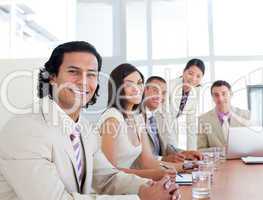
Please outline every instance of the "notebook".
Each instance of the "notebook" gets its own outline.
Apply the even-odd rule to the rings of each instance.
[[[247,164],[263,164],[263,157],[259,157],[247,156],[248,157],[243,157],[241,158],[244,163]]]
[[[192,185],[192,174],[186,173],[180,173],[180,175],[177,175],[176,178],[176,183],[180,185]]]

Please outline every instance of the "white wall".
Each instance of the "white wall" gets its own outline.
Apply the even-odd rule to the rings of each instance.
[[[36,93],[36,89],[34,95],[33,90],[33,88],[36,88],[36,82],[37,76],[34,80],[34,76],[38,72],[40,67],[43,66],[46,59],[11,59],[3,60],[5,59],[0,60],[0,68],[1,66],[0,79],[1,94],[0,105],[0,129],[13,114],[14,108],[22,109],[27,107],[33,102],[33,98]],[[7,105],[4,99],[6,97],[8,97],[8,104],[12,104],[10,110],[10,105]],[[8,82],[9,82],[8,86],[6,92],[3,87]],[[11,76],[15,76],[11,81],[7,81]]]

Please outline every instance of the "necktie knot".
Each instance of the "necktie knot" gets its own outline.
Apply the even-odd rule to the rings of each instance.
[[[152,115],[149,119],[150,123],[154,123],[155,121],[154,115],[153,117]]]
[[[228,120],[228,116],[226,115],[223,116],[223,121],[227,121]]]
[[[229,122],[230,116],[228,113],[227,115],[223,115],[222,119],[224,124],[224,122]]]
[[[149,120],[151,127],[155,127],[156,125],[156,120],[154,116],[151,116],[149,119]]]
[[[75,139],[80,137],[80,130],[79,126],[76,126],[73,130],[73,131],[70,135],[70,137],[71,141],[75,140]]]

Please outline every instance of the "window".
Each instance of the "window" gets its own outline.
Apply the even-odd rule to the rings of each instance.
[[[263,32],[262,20],[263,16],[262,9],[263,5],[263,1],[259,0],[230,0],[213,0],[213,11],[214,19],[213,24],[214,28],[215,44],[215,54],[218,55],[263,55],[263,42],[262,38]]]
[[[177,0],[175,1],[152,1],[152,27],[153,57],[154,59],[173,58],[187,57],[187,24],[186,5],[186,1],[182,0]]]
[[[130,60],[143,60],[147,59],[147,37],[146,32],[147,28],[146,19],[146,2],[144,1],[128,1],[127,6],[127,19],[126,23],[127,37],[127,59]]]
[[[207,0],[173,0],[171,1],[153,1],[152,6],[152,20],[153,50],[153,59],[172,58],[178,58],[192,56],[204,56],[208,55],[208,23]]]
[[[9,35],[9,24],[7,20],[8,16],[2,11],[0,9],[0,23],[1,27],[0,36],[0,41],[1,45],[0,50],[0,58],[7,58],[9,54],[9,42],[10,44]]]
[[[247,85],[258,84],[263,83],[263,61],[234,61],[232,62],[216,62],[215,67],[215,79],[217,80],[221,79],[228,81],[232,86],[233,96],[232,100],[232,104],[236,106],[244,109],[248,109],[247,102]]]
[[[188,40],[188,55],[191,56],[208,56],[209,54],[209,45],[208,24],[208,1],[206,0],[188,0],[187,7],[188,27],[187,32]]]
[[[252,85],[248,86],[248,98],[249,108],[251,116],[252,122],[259,126],[263,126],[263,86],[262,84],[260,85]]]
[[[101,54],[105,57],[109,57],[113,56],[113,12],[112,5],[109,0],[104,2],[88,1],[79,1],[77,8],[77,40],[84,40],[89,42],[93,44]]]
[[[166,80],[173,79],[181,76],[184,68],[186,66],[183,64],[174,64],[170,65],[154,65],[152,69],[152,75],[156,75],[167,78],[166,79]]]
[[[60,0],[52,1],[54,0],[38,1],[30,0],[24,1],[23,0],[16,3],[12,1],[7,1],[1,4],[0,5],[0,13],[1,39],[4,40],[0,48],[0,52],[6,52],[0,56],[3,58],[21,58],[44,57],[49,54],[50,51],[53,46],[62,41],[73,39],[74,34],[72,32],[73,28],[70,23],[73,11],[74,0],[65,0],[67,1]],[[57,9],[59,7],[59,15]]]

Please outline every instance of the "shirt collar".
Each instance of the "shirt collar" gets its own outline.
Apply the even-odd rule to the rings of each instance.
[[[156,116],[154,115],[158,112],[161,112],[161,108],[158,108],[152,111],[146,106],[145,107],[146,111],[146,115],[147,119],[148,119],[153,116]]]
[[[228,113],[221,112],[217,110],[216,111],[217,115],[219,120],[220,120],[221,124],[223,122],[225,117],[229,119],[231,116],[231,112],[226,112]]]
[[[63,134],[67,134],[68,135],[72,134],[72,132],[76,129],[80,130],[80,134],[83,127],[81,121],[82,123],[82,118],[80,113],[79,118],[77,122],[74,121],[54,100],[50,100],[52,101],[53,108],[53,112],[57,112],[56,113],[58,116],[59,122],[63,129]]]

